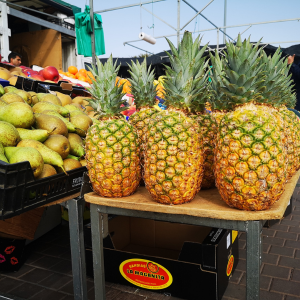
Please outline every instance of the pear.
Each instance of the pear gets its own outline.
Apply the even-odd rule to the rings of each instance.
[[[75,111],[70,111],[70,117],[73,117],[79,115],[87,115],[83,112],[78,110],[73,110]]]
[[[35,113],[41,113],[46,110],[52,110],[56,111],[60,114],[65,117],[69,115],[69,110],[64,107],[56,105],[51,103],[45,102],[37,102],[33,107],[34,114]]]
[[[91,118],[93,122],[93,124],[100,124],[100,121],[98,119],[92,118]]]
[[[42,142],[44,142],[49,136],[49,132],[46,130],[42,129],[28,130],[30,129],[17,128],[18,132],[19,132],[20,138],[21,140],[28,139],[36,140]]]
[[[43,111],[43,114],[51,115],[55,116],[59,118],[66,124],[68,131],[69,132],[76,132],[76,129],[74,125],[70,122],[69,121],[68,119],[61,116],[58,112],[49,110],[45,110],[47,111]]]
[[[85,155],[85,150],[84,152],[83,144],[82,140],[80,136],[74,133],[70,133],[68,134],[68,138],[70,145],[70,154],[79,157],[81,157]]]
[[[69,105],[67,104],[72,104],[72,98],[68,95],[58,92],[56,92],[57,96],[60,100],[62,104],[62,106]]]
[[[44,162],[44,163],[52,165],[63,168],[63,161],[60,155],[54,151],[50,149],[46,146],[40,142],[33,140],[28,140],[23,140],[18,143],[17,147],[30,147],[34,148],[40,152],[43,158]]]
[[[68,154],[70,155],[67,156],[68,160],[70,157],[70,159],[74,159],[78,161],[80,161],[80,158],[73,155]]]
[[[77,115],[70,118],[70,122],[76,127],[76,133],[83,137],[85,137],[86,133],[88,129],[93,123],[93,122],[89,116],[85,115]]]
[[[32,91],[27,92],[31,95],[32,102],[31,103],[32,106],[39,102],[38,98],[36,93]]]
[[[14,92],[14,93],[22,97],[25,102],[30,105],[31,105],[32,101],[31,95],[27,92],[23,90],[17,90],[15,91]]]
[[[17,102],[21,102],[25,103],[24,99],[19,95],[13,92],[10,92],[6,93],[0,98],[4,101],[9,104],[12,103]]]
[[[77,160],[68,158],[63,161],[64,170],[67,172],[68,171],[82,167],[81,163],[78,161]],[[60,173],[64,172],[63,169],[59,168],[57,168],[58,173]]]
[[[4,162],[8,163],[8,161],[6,157],[4,152],[4,148],[1,142],[0,145],[0,161],[4,161]]]
[[[81,159],[80,162],[82,166],[87,166],[87,161],[85,159]]]
[[[29,162],[33,171],[34,177],[38,177],[42,172],[44,164],[43,158],[39,151],[31,147],[25,147],[21,148],[15,147],[5,147],[4,149],[6,157],[8,158],[10,164],[26,161],[30,161]]]
[[[61,159],[66,159],[69,154],[70,149],[70,145],[69,141],[66,137],[62,135],[54,134],[55,135],[51,135],[44,143],[44,145],[56,152],[63,158]]]
[[[44,166],[42,172],[37,178],[38,179],[39,179],[52,176],[57,174],[57,173],[54,167],[48,164],[44,164]]]
[[[0,120],[8,122],[18,128],[31,128],[35,121],[35,118],[32,109],[28,104],[24,103],[15,102],[5,106],[0,110]]]
[[[0,144],[1,142],[4,147],[16,146],[19,142],[20,140],[20,136],[16,128],[11,124],[7,122],[0,121]]]
[[[17,76],[13,76],[8,79],[8,80],[10,84],[10,85],[15,86],[17,82],[18,78]]]
[[[64,106],[64,107],[70,111],[70,112],[75,110],[80,111],[81,111],[80,107],[81,106],[77,104],[76,106],[76,103],[71,103],[73,104],[68,104]]]
[[[62,106],[62,104],[59,98],[56,96],[52,94],[45,94],[41,96],[40,95],[42,94],[37,94],[37,96],[40,102],[47,102],[57,105]]]
[[[8,104],[6,102],[0,99],[0,107],[6,106]]]
[[[2,85],[0,83],[0,95],[1,97],[4,93],[5,95],[5,91]]]
[[[13,92],[18,89],[12,86],[6,86],[5,88],[4,86],[4,92],[6,93]]]
[[[39,100],[40,102],[42,98],[42,97],[46,96],[48,93],[38,93],[36,94]]]
[[[47,130],[50,134],[50,135],[57,134],[63,135],[66,136],[68,135],[68,130],[66,124],[59,118],[55,116],[43,114],[37,114],[35,115],[36,117],[35,128]]]

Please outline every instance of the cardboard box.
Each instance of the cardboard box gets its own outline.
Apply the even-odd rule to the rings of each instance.
[[[109,220],[109,235],[104,240],[105,277],[107,281],[139,288],[143,288],[181,298],[188,299],[218,300],[222,298],[228,284],[228,281],[238,262],[238,245],[237,232],[228,230],[198,226],[156,221],[152,220],[119,216]],[[85,227],[86,263],[88,276],[93,276],[90,224]]]
[[[285,212],[283,216],[283,218],[284,218],[291,214],[292,213],[293,205],[293,196],[292,196],[289,202]],[[278,223],[281,220],[267,220],[264,225],[264,227],[269,228],[274,225]]]

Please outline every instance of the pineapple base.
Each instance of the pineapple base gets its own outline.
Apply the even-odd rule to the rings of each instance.
[[[220,124],[215,152],[215,169],[216,185],[222,198],[229,206],[244,210],[252,210],[256,211],[268,209],[271,205],[279,199],[283,192],[286,180],[286,162],[287,155],[284,143],[278,130],[278,124],[273,114],[268,111],[265,107],[250,103],[237,108],[232,112],[225,115]]]
[[[115,198],[129,196],[135,192],[139,184],[141,177],[141,169],[139,161],[139,148],[138,137],[133,127],[122,118],[118,119],[111,119],[103,120],[89,128],[86,139],[86,157],[88,173],[94,191],[101,196]]]
[[[144,179],[146,187],[154,200],[160,203],[167,204],[182,204],[191,201],[199,190],[203,176],[204,157],[202,139],[199,138],[199,125],[191,118],[187,117],[184,112],[168,110],[157,113],[150,122],[148,129],[148,134],[145,154]]]

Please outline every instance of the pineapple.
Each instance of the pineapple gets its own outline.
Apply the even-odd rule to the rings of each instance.
[[[147,130],[149,123],[150,118],[158,111],[152,106],[155,104],[156,91],[155,87],[153,83],[154,79],[154,70],[151,71],[150,67],[147,69],[146,57],[141,65],[138,61],[135,63],[132,61],[131,65],[129,65],[130,69],[131,79],[129,79],[131,86],[132,94],[134,95],[136,108],[137,110],[130,118],[130,122],[136,129],[138,134],[141,151],[141,163],[143,166],[144,158],[144,153],[146,137]]]
[[[94,109],[96,118],[100,121],[95,123],[89,128],[86,139],[86,157],[88,172],[94,192],[105,197],[124,197],[133,194],[138,186],[141,176],[141,171],[139,161],[139,146],[137,133],[133,126],[128,123],[120,113],[127,108],[119,106],[125,101],[121,100],[124,94],[122,93],[123,85],[115,86],[118,69],[120,68],[113,64],[112,55],[103,66],[97,57],[97,69],[94,65],[91,71],[94,77],[93,84],[89,91],[93,98],[89,100],[90,106]]]
[[[164,86],[166,93],[165,97],[168,110],[159,112],[153,116],[148,127],[147,140],[145,155],[144,178],[146,187],[155,201],[166,204],[180,204],[191,201],[199,190],[203,175],[204,159],[203,144],[198,123],[191,117],[193,106],[203,92],[204,87],[203,82],[207,74],[205,71],[207,64],[202,56],[206,48],[206,46],[200,50],[200,41],[199,37],[193,42],[191,33],[185,32],[180,45],[177,50],[171,42],[167,39],[172,52],[169,56],[172,68],[166,67],[166,77],[164,81]]]
[[[267,209],[282,195],[286,179],[286,154],[285,145],[278,128],[278,122],[268,107],[261,104],[257,105],[255,101],[259,101],[263,98],[262,93],[267,89],[264,85],[265,77],[263,70],[264,65],[259,61],[262,59],[261,50],[258,50],[259,42],[253,47],[249,39],[242,42],[239,34],[236,45],[227,43],[227,53],[224,62],[224,69],[225,75],[222,79],[222,84],[220,88],[227,96],[227,104],[229,109],[234,108],[232,112],[227,113],[220,122],[215,155],[215,171],[216,183],[223,200],[230,206],[245,210],[262,210]]]

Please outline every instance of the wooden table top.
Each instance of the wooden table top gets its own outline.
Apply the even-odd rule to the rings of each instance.
[[[108,198],[99,196],[94,192],[88,193],[84,195],[86,202],[103,206],[114,207],[143,211],[148,211],[162,213],[176,214],[218,219],[246,221],[251,220],[262,220],[281,219],[284,214],[297,183],[300,175],[300,169],[289,181],[285,186],[285,190],[281,197],[269,210],[261,211],[244,211],[229,207],[222,199],[217,189],[201,190],[191,202],[180,205],[166,205],[154,202],[145,187],[139,187],[133,195],[122,198]]]

